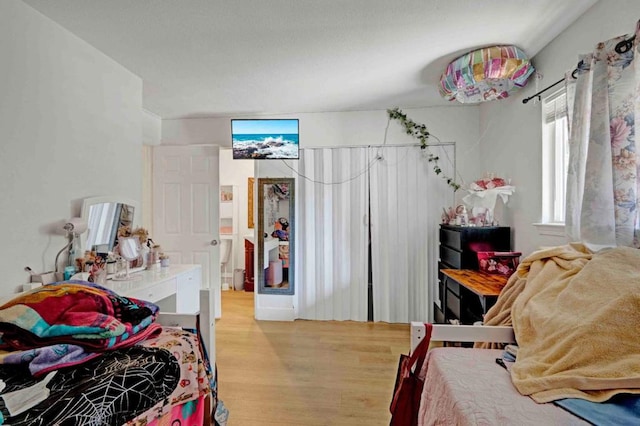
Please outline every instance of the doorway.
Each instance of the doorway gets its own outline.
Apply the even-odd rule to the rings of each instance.
[[[255,175],[254,169],[255,165],[255,160],[237,160],[233,159],[231,148],[220,148],[220,159],[219,163],[220,175],[220,194],[219,225],[221,240],[220,267],[221,281],[221,290],[224,296],[239,292],[253,293],[254,289],[250,281],[250,271],[247,264],[253,264],[251,247],[254,243],[254,232],[255,226],[253,214],[254,210],[252,202],[255,196],[255,185],[251,183]],[[237,304],[232,303],[228,305],[232,310]]]

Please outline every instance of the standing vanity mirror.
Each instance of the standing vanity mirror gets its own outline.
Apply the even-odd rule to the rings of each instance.
[[[105,253],[112,251],[117,241],[117,235],[118,231],[121,227],[126,226],[132,230],[139,226],[137,218],[140,216],[137,202],[119,197],[109,196],[88,198],[83,200],[81,217],[87,222],[87,232],[82,235],[84,240],[81,243],[84,250],[94,250],[100,253]]]
[[[258,203],[258,265],[257,276],[259,293],[266,294],[273,294],[294,295],[294,234],[295,224],[294,215],[295,203],[293,178],[259,178],[258,183],[257,199]]]

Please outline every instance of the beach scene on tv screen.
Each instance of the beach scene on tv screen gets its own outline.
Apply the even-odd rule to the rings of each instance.
[[[234,159],[297,159],[299,155],[298,119],[281,119],[275,120],[257,119],[255,120],[232,120],[232,146]]]

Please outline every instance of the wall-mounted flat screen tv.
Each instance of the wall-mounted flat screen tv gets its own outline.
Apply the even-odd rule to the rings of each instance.
[[[233,159],[299,159],[299,119],[231,119],[231,126]]]

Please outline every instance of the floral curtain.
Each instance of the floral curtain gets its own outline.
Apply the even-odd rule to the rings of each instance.
[[[637,140],[640,127],[636,130],[636,117],[640,117],[640,64],[636,58],[640,39],[640,21],[634,34],[618,37],[598,44],[595,51],[581,58],[576,81],[568,78],[568,94],[575,94],[568,105],[573,105],[570,123],[569,156],[567,183],[566,218],[565,223],[568,235],[574,241],[582,241],[595,250],[606,247],[619,246],[629,246],[640,247],[640,217],[639,213],[640,173],[640,163],[637,152]]]

